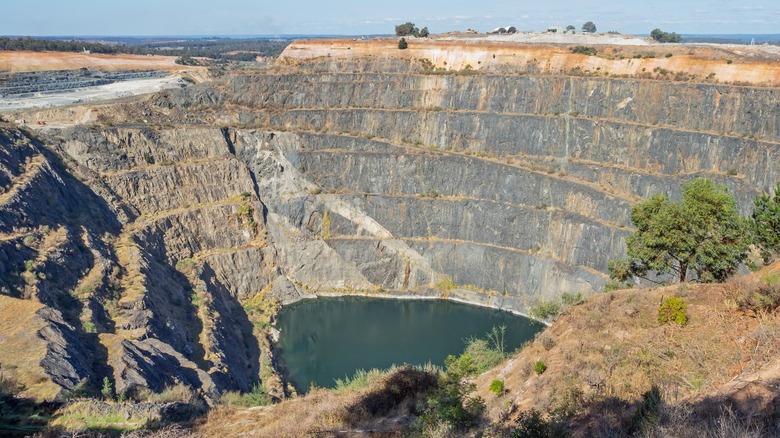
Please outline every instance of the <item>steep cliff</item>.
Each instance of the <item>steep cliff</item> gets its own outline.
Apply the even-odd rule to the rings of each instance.
[[[199,388],[212,399],[225,389],[249,390],[260,378],[277,398],[288,390],[273,372],[273,329],[269,326],[275,306],[318,293],[383,293],[457,297],[522,312],[538,300],[570,292],[592,293],[604,288],[608,261],[624,252],[632,203],[659,191],[678,197],[681,183],[701,174],[725,183],[736,193],[743,211],[749,211],[753,196],[780,181],[780,97],[776,88],[661,79],[601,77],[546,70],[544,74],[520,74],[514,66],[443,74],[431,59],[389,57],[377,52],[309,59],[293,44],[277,68],[239,72],[220,80],[135,101],[27,113],[28,118],[50,122],[38,135],[3,125],[0,137],[0,278],[5,310],[32,303],[37,316],[27,323],[48,350],[34,350],[43,374],[65,391],[109,376],[117,391],[131,393],[145,386],[157,391],[180,382]],[[436,287],[450,278],[459,287]]]

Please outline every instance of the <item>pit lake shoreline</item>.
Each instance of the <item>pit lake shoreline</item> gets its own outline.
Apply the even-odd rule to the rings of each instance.
[[[421,366],[428,364],[443,366],[446,356],[462,354],[468,339],[485,338],[493,327],[506,326],[505,345],[507,351],[514,351],[546,328],[543,324],[518,314],[449,298],[418,296],[408,296],[397,299],[393,295],[337,294],[309,296],[280,310],[275,322],[280,334],[279,339],[275,342],[279,359],[283,365],[286,380],[300,392],[305,392],[313,385],[317,387],[333,387],[335,380],[353,376],[357,370],[383,369],[402,364]]]
[[[508,296],[498,296],[477,292],[467,289],[455,289],[446,293],[441,292],[435,289],[428,289],[417,294],[412,294],[399,291],[372,292],[356,291],[352,292],[320,291],[302,294],[290,300],[282,300],[280,309],[308,300],[314,300],[323,298],[356,297],[372,298],[392,300],[437,300],[450,301],[473,306],[506,312],[532,320],[545,326],[550,326],[549,322],[535,318],[526,312],[517,309],[519,308],[526,309],[528,306],[517,298]]]

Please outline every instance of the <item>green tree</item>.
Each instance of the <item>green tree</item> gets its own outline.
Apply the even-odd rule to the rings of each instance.
[[[427,27],[423,27],[420,31],[418,35],[420,37],[427,38],[429,35],[430,34],[428,29]]]
[[[473,375],[471,369],[463,367],[461,361],[454,356],[450,355],[445,360],[446,371],[440,377],[437,389],[428,397],[425,408],[419,420],[424,425],[433,426],[443,423],[448,424],[458,431],[467,430],[477,425],[486,407],[483,399],[478,396],[470,396],[476,389],[476,384],[467,381],[466,377]]]
[[[398,48],[402,50],[407,49],[408,45],[408,44],[405,38],[401,38],[398,43]]]
[[[588,21],[583,25],[582,30],[583,32],[590,33],[595,33],[597,30],[596,26],[592,21]]]
[[[570,32],[575,30],[576,29],[575,26],[571,25],[569,25],[565,28],[567,29],[565,30]]]
[[[397,36],[418,36],[420,32],[413,22],[408,22],[403,24],[395,26],[395,31]]]
[[[754,237],[754,242],[759,248],[764,261],[768,263],[776,259],[780,256],[780,184],[779,182],[772,197],[767,192],[753,199],[755,207],[751,217],[751,226]]]
[[[103,382],[103,384],[101,390],[101,395],[102,395],[104,399],[112,399],[113,397],[113,388],[110,380],[108,377],[104,377]]]
[[[684,185],[681,202],[672,202],[664,194],[657,194],[632,208],[631,219],[637,230],[627,238],[627,260],[619,260],[610,264],[612,280],[624,281],[633,276],[643,277],[649,270],[660,274],[676,274],[679,281],[685,281],[689,270],[695,272],[699,281],[704,282],[722,281],[736,270],[740,263],[746,259],[751,239],[747,221],[738,211],[736,202],[725,185],[717,185],[707,178],[698,178]]]
[[[682,36],[674,32],[668,33],[657,28],[650,32],[652,33],[649,35],[655,40],[662,43],[676,43],[682,41]]]

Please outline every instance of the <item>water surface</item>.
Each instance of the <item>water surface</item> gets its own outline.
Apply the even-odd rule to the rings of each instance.
[[[409,364],[422,365],[429,362],[441,366],[447,355],[461,353],[465,347],[464,340],[473,337],[482,337],[493,328],[503,324],[507,326],[505,342],[507,351],[514,351],[544,327],[529,319],[506,312],[442,300],[408,300],[343,297],[308,300],[283,308],[277,317],[277,326],[281,331],[279,345],[282,360],[296,389],[306,392],[312,383],[320,387],[334,387],[334,379],[353,375],[357,369],[386,368],[394,364]]]

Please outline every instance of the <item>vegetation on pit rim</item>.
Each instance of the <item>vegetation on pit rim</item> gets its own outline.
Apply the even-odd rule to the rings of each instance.
[[[739,213],[736,201],[726,186],[717,184],[707,178],[697,178],[683,186],[682,201],[673,203],[665,194],[657,194],[633,207],[631,213],[631,220],[636,229],[627,239],[627,259],[613,260],[609,266],[611,279],[626,285],[631,278],[646,278],[648,271],[663,275],[674,274],[680,282],[687,280],[690,271],[700,283],[722,281],[735,272],[740,264],[746,260],[751,240],[748,220]]]
[[[51,39],[15,38],[4,37],[0,39],[0,50],[15,51],[30,51],[81,52],[86,49],[92,53],[111,54],[161,55],[191,58],[196,57],[235,61],[254,61],[257,56],[278,56],[291,42],[286,40],[254,38],[242,39],[220,38],[176,40],[176,48],[170,47],[170,41],[165,40],[145,42],[141,40],[130,38],[125,39],[118,44],[103,44],[94,42],[73,40],[68,41]]]
[[[657,28],[650,33],[650,35],[655,41],[663,43],[677,43],[682,41],[682,36],[674,32],[665,32]]]
[[[576,293],[564,292],[558,299],[546,300],[541,300],[534,306],[529,311],[530,316],[536,319],[548,322],[554,321],[566,308],[580,304],[586,301],[581,293]]]
[[[571,49],[572,53],[579,54],[587,55],[590,56],[594,56],[598,54],[598,52],[594,47],[584,46],[577,46]]]
[[[671,297],[664,299],[658,310],[658,320],[660,324],[674,323],[680,326],[685,326],[687,323],[687,316],[686,312],[687,308],[687,304],[683,298],[679,297]]]
[[[425,38],[429,36],[429,32],[427,27],[423,27],[422,29],[418,29],[414,23],[410,22],[405,23],[400,25],[395,26],[395,32],[396,36],[409,36],[420,37]]]
[[[766,264],[780,257],[780,182],[776,187],[773,196],[767,193],[757,196],[754,200],[754,210],[751,217],[751,222],[754,238],[754,242],[759,248]]]

